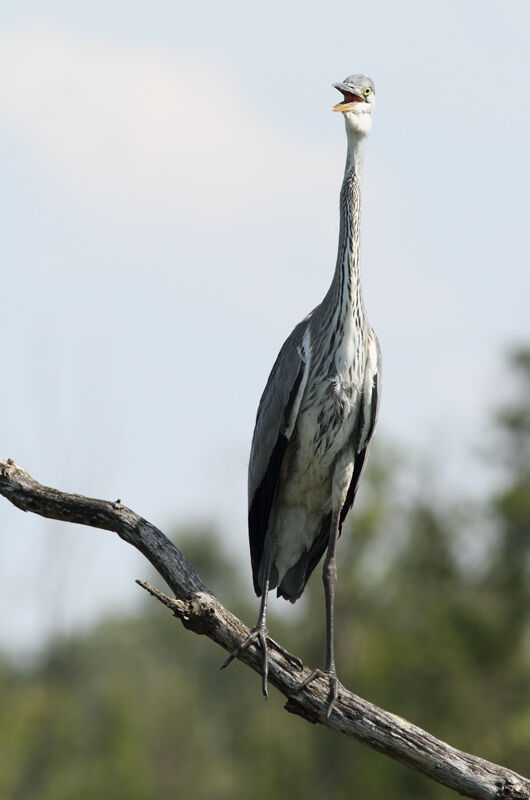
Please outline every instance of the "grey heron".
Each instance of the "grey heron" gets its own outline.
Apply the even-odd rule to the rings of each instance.
[[[375,105],[374,81],[362,75],[353,75],[334,85],[344,97],[333,109],[344,115],[347,138],[347,159],[340,197],[340,228],[337,260],[332,283],[322,302],[296,326],[280,350],[259,403],[250,456],[248,484],[249,512],[249,536],[254,588],[261,601],[257,624],[238,648],[227,658],[224,667],[254,641],[261,647],[263,659],[262,687],[267,696],[268,662],[267,639],[301,669],[301,663],[267,636],[266,617],[268,591],[276,587],[278,595],[294,603],[302,594],[309,577],[327,549],[323,570],[326,610],[326,669],[315,669],[299,688],[304,688],[317,677],[326,675],[329,681],[328,718],[336,701],[339,686],[334,655],[334,602],[337,577],[336,546],[346,516],[353,503],[375,427],[380,395],[381,363],[378,340],[366,317],[360,281],[360,200],[365,145]]]

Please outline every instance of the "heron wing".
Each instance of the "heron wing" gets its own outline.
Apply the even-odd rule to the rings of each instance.
[[[359,423],[356,427],[356,433],[355,458],[352,478],[344,505],[340,513],[339,536],[340,536],[345,519],[353,504],[358,486],[366,461],[368,451],[374,432],[379,408],[381,385],[381,358],[379,345],[375,331],[371,330],[364,381],[360,404]],[[307,552],[306,560],[305,580],[298,594],[294,596],[288,596],[279,591],[281,595],[293,601],[302,594],[308,579],[320,560],[328,545],[331,521],[331,512],[323,519],[319,534]]]
[[[380,402],[381,382],[381,356],[379,343],[376,335],[372,328],[369,341],[367,360],[365,372],[360,414],[360,424],[358,430],[358,441],[356,445],[356,453],[352,478],[345,502],[340,514],[340,530],[349,511],[354,501],[360,478],[364,468],[367,454],[375,429]]]
[[[297,325],[282,347],[271,372],[259,404],[250,455],[248,485],[249,513],[249,537],[254,586],[256,593],[261,595],[261,588],[258,583],[258,576],[271,509],[287,446],[294,430],[307,380],[309,365],[309,318]]]

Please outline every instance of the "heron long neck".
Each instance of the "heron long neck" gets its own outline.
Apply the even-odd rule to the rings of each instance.
[[[365,316],[360,280],[360,207],[362,171],[364,159],[365,136],[356,136],[348,131],[348,148],[345,173],[340,196],[340,225],[337,261],[330,293],[333,306],[338,312],[338,319],[342,318],[351,310],[358,319],[359,323],[364,322]]]

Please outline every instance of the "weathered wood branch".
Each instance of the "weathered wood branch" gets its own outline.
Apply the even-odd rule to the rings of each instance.
[[[326,720],[328,685],[324,680],[315,680],[301,693],[297,688],[309,671],[295,672],[283,656],[271,647],[270,654],[269,681],[287,698],[286,709],[313,723],[319,723],[359,741],[418,771],[465,796],[484,800],[530,800],[530,780],[510,770],[454,748],[411,723],[378,707],[342,688],[330,718]],[[0,458],[0,493],[21,510],[32,512],[48,518],[76,523],[112,531],[139,550],[148,559],[175,594],[175,598],[168,597],[144,582],[138,582],[173,612],[188,629],[206,636],[230,652],[248,635],[249,629],[210,593],[198,574],[180,552],[161,531],[118,501],[112,502],[66,493],[41,485],[13,461]],[[240,660],[261,674],[261,655],[254,645],[240,655]]]

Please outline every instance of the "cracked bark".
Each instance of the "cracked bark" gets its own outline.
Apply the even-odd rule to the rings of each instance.
[[[321,724],[369,746],[465,796],[485,800],[530,800],[530,780],[508,769],[454,748],[413,724],[374,705],[341,687],[336,705],[328,722],[326,716],[328,687],[325,680],[316,680],[302,692],[297,692],[299,684],[311,671],[306,668],[301,672],[293,672],[285,658],[271,647],[270,652],[269,682],[287,698],[285,709],[311,722]],[[112,531],[141,552],[164,579],[176,597],[170,598],[143,581],[137,582],[171,610],[187,629],[206,636],[230,652],[248,635],[249,629],[211,594],[200,577],[183,555],[160,530],[118,501],[112,502],[66,493],[42,485],[10,459],[0,459],[0,493],[18,508],[49,518]],[[239,660],[261,674],[261,655],[254,645],[240,655]]]

